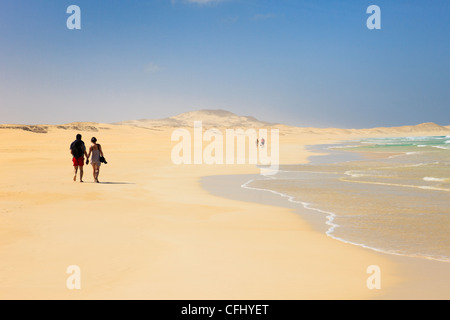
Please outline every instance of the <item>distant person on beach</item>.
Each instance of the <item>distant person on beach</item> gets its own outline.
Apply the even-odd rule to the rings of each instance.
[[[259,143],[259,139],[256,139],[256,146],[258,149]]]
[[[265,143],[265,139],[263,138],[261,138],[261,147],[264,147]]]
[[[84,156],[85,154],[87,158],[86,148],[84,142],[81,140],[82,138],[81,134],[77,134],[76,139],[70,146],[71,153],[73,157],[74,174],[73,181],[76,181],[77,174],[78,170],[79,167],[80,170],[80,182],[83,182],[83,172],[84,160]]]
[[[91,164],[93,168],[93,172],[94,182],[99,183],[99,182],[98,178],[102,159],[105,164],[107,162],[105,161],[104,160],[104,155],[100,144],[97,144],[97,139],[94,137],[91,139],[92,145],[89,150],[89,152],[87,156],[87,164],[89,164],[89,158],[92,153]]]

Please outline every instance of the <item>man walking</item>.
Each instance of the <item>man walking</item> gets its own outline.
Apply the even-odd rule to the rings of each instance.
[[[79,167],[80,171],[80,182],[83,182],[83,171],[84,161],[84,157],[85,155],[87,159],[87,154],[85,145],[83,141],[81,140],[82,138],[81,134],[77,134],[76,139],[70,146],[71,153],[73,157],[74,174],[73,181],[76,181],[77,174],[78,170]]]

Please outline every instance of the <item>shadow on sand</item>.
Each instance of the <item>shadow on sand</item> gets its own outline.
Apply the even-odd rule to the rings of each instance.
[[[99,184],[103,184],[116,185],[134,185],[137,183],[123,182],[99,182]]]
[[[134,185],[137,183],[125,182],[100,182],[98,184],[116,185]],[[82,183],[95,184],[95,182],[91,181],[85,181]]]

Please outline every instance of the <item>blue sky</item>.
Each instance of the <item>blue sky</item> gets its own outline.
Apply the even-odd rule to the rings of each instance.
[[[329,126],[353,128],[417,124],[430,121],[445,125],[450,125],[450,42],[450,1],[386,0],[320,0],[202,0],[120,0],[101,1],[97,0],[1,0],[0,8],[0,123],[56,124],[77,121],[112,122],[131,119],[160,118],[198,109],[225,109],[241,115],[251,115],[264,120],[302,126]],[[81,30],[67,30],[67,7],[73,3],[81,8]],[[381,8],[381,30],[368,30],[366,8],[373,3]]]

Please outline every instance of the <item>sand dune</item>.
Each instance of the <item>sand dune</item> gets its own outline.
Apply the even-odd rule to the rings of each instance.
[[[197,111],[187,112],[172,117],[156,120],[133,120],[120,122],[119,124],[150,128],[148,127],[192,127],[195,120],[196,121],[202,121],[203,127],[227,127],[231,128],[236,127],[243,127],[241,128],[254,127],[259,128],[268,126],[270,123],[257,120],[256,118],[248,116],[239,116],[226,110],[201,110]]]
[[[404,134],[424,132],[439,133],[444,132],[448,132],[448,128],[438,125],[434,123],[423,123],[418,125],[412,126],[388,127],[383,127],[370,129],[358,130],[362,133],[369,133],[367,134],[376,133],[380,133],[391,134],[389,133],[398,134]]]
[[[22,130],[31,132],[36,133],[47,133],[51,130],[59,129],[60,130],[75,130],[89,132],[98,132],[100,127],[103,129],[109,129],[107,125],[101,125],[97,123],[83,122],[76,122],[78,123],[73,123],[61,125],[18,125],[14,124],[10,125],[0,125],[0,130]]]
[[[47,133],[48,131],[48,126],[44,125],[0,125],[0,130],[22,130],[37,133]]]
[[[384,127],[361,129],[323,128],[301,127],[297,127],[271,123],[259,120],[253,117],[247,116],[239,116],[228,111],[220,110],[200,110],[185,113],[164,119],[154,120],[131,120],[121,122],[117,124],[149,128],[174,127],[185,127],[189,128],[193,126],[194,121],[202,121],[203,127],[230,128],[252,128],[275,127],[282,129],[282,134],[291,133],[319,134],[324,135],[340,135],[344,134],[355,135],[392,135],[431,134],[439,134],[449,132],[450,125],[446,127],[431,123],[426,123],[415,125],[396,127]]]

